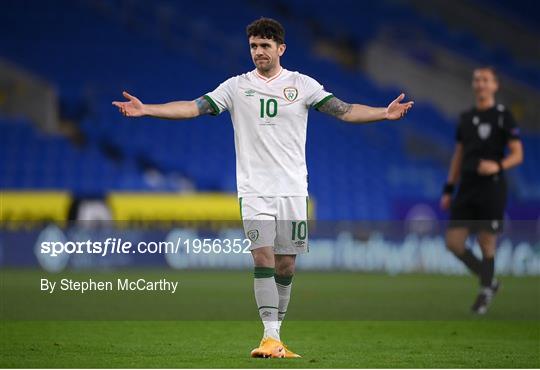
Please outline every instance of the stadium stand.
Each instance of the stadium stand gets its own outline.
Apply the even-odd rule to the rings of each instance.
[[[62,119],[75,125],[82,140],[76,143],[62,134],[45,134],[24,118],[0,117],[1,189],[67,189],[77,197],[105,196],[109,191],[149,191],[160,192],[203,191],[235,192],[235,171],[233,132],[228,115],[200,118],[195,122],[167,122],[144,118],[137,121],[123,119],[110,104],[124,89],[149,102],[195,98],[211,90],[227,77],[252,69],[243,33],[243,26],[260,13],[281,18],[288,32],[284,66],[316,77],[328,90],[345,99],[380,105],[395,97],[401,91],[397,88],[380,88],[362,71],[345,69],[337,61],[316,53],[318,40],[326,37],[333,39],[348,35],[357,49],[391,23],[393,37],[408,37],[402,25],[406,22],[437,44],[468,56],[482,63],[490,61],[507,74],[538,89],[540,85],[540,69],[519,66],[509,51],[500,50],[496,54],[482,47],[472,34],[454,33],[442,24],[425,18],[411,9],[385,1],[370,4],[362,14],[341,13],[339,18],[329,16],[322,7],[311,7],[303,0],[279,2],[271,9],[240,0],[229,1],[226,7],[215,8],[210,0],[177,3],[172,1],[152,2],[78,2],[56,0],[49,2],[6,2],[0,13],[0,56],[50,81],[59,91]],[[436,202],[445,178],[454,138],[454,123],[428,102],[417,102],[413,114],[398,124],[387,123],[359,128],[338,122],[316,112],[311,112],[307,149],[308,167],[310,171],[310,192],[317,202],[317,218],[322,219],[391,219],[397,217],[394,204],[402,200]],[[524,136],[527,160],[512,176],[512,196],[519,201],[540,200],[540,177],[537,171],[540,155],[538,131]],[[300,15],[313,32],[295,22]],[[325,20],[320,24],[310,24],[310,19]],[[339,1],[345,8],[348,1]]]

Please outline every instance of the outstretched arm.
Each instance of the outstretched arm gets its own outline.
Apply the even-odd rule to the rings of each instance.
[[[122,114],[127,117],[135,117],[148,116],[166,119],[185,119],[194,118],[200,115],[212,113],[213,109],[207,100],[202,97],[192,101],[178,101],[162,104],[144,104],[137,98],[123,91],[123,96],[129,101],[123,102],[114,101],[112,104],[117,107]]]
[[[364,105],[346,103],[335,97],[330,99],[320,107],[318,109],[319,111],[324,112],[344,121],[354,123],[364,123],[388,119],[389,120],[396,120],[402,118],[414,104],[413,101],[401,103],[405,96],[403,93],[385,108],[377,108]]]

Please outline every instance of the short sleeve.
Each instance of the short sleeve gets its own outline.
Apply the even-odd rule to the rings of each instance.
[[[504,116],[504,121],[503,126],[504,134],[506,141],[508,141],[521,138],[520,137],[520,130],[513,116],[509,111],[505,111]]]
[[[218,115],[224,111],[229,111],[232,109],[233,95],[234,87],[236,83],[236,77],[232,77],[222,83],[214,90],[208,93],[203,96],[209,103],[213,109],[212,115]]]
[[[325,90],[323,86],[314,79],[308,76],[302,75],[305,94],[305,103],[307,107],[312,107],[316,109],[320,107],[330,99],[333,95]]]

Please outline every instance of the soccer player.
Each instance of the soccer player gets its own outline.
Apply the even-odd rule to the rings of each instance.
[[[497,233],[502,231],[507,189],[504,172],[509,169],[523,162],[523,151],[518,128],[512,115],[502,104],[496,104],[495,95],[499,87],[496,72],[491,66],[474,69],[472,82],[472,86],[476,102],[474,107],[461,115],[457,129],[455,150],[452,158],[447,181],[440,201],[442,210],[450,208],[450,219],[446,235],[446,245],[471,271],[479,277],[481,289],[471,309],[474,313],[485,314],[492,299],[499,289],[499,283],[494,277],[494,262],[497,240]],[[476,233],[483,257],[482,262],[464,245],[470,233]],[[459,180],[460,182],[456,197],[452,200],[454,189]],[[509,150],[505,157],[505,149]]]
[[[307,176],[305,149],[308,109],[313,108],[350,123],[363,123],[382,120],[397,120],[404,116],[412,106],[413,102],[402,103],[405,94],[400,95],[385,108],[378,108],[344,102],[328,92],[314,79],[298,72],[288,71],[282,67],[280,59],[285,52],[284,30],[281,24],[273,19],[261,18],[250,24],[246,29],[252,60],[256,68],[248,73],[229,78],[213,91],[193,101],[179,101],[156,105],[144,104],[137,98],[124,92],[127,102],[113,102],[123,115],[129,117],[148,116],[171,119],[187,119],[206,114],[217,115],[228,110],[234,126],[238,196],[245,234],[251,241],[251,248],[254,264],[254,293],[260,316],[264,326],[263,338],[259,346],[250,353],[254,357],[300,357],[283,346],[280,337],[280,330],[290,299],[296,255],[308,252],[307,217]]]

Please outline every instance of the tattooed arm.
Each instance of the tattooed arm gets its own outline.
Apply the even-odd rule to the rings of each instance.
[[[117,107],[122,114],[127,117],[133,117],[150,116],[158,118],[171,119],[185,119],[194,118],[200,115],[213,113],[213,109],[209,103],[205,98],[201,97],[193,101],[178,101],[162,104],[144,104],[137,98],[123,91],[123,96],[129,101],[125,102],[113,102],[112,104]]]
[[[402,93],[399,97],[392,102],[385,108],[377,108],[364,105],[346,103],[335,97],[331,98],[321,106],[317,110],[324,112],[344,121],[354,123],[364,123],[383,120],[385,119],[392,120],[396,120],[402,118],[414,104],[414,102],[401,103],[404,97]]]

